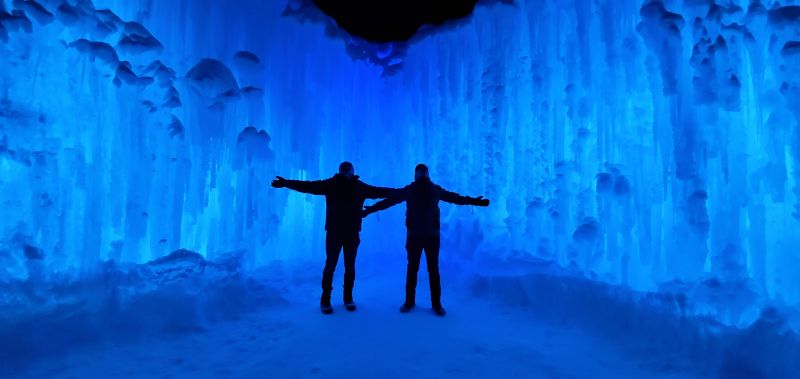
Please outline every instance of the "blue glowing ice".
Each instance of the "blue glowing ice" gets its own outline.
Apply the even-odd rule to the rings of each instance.
[[[343,159],[354,162],[358,173],[370,184],[399,187],[410,181],[416,162],[430,165],[433,179],[447,188],[492,198],[492,207],[483,212],[443,205],[443,242],[450,259],[466,261],[479,256],[536,258],[554,262],[587,278],[644,290],[686,294],[694,299],[698,310],[731,324],[751,323],[767,303],[794,306],[800,302],[800,128],[800,6],[774,1],[650,1],[632,0],[520,1],[477,8],[473,18],[391,51],[392,46],[367,54],[392,59],[374,66],[352,44],[326,35],[326,25],[285,16],[286,1],[182,1],[136,2],[116,0],[41,1],[3,0],[0,13],[0,281],[24,280],[32,274],[32,260],[44,262],[41,275],[95,272],[105,260],[143,263],[185,248],[211,258],[242,251],[249,269],[276,260],[301,260],[319,255],[325,202],[310,197],[271,190],[267,183],[275,174],[304,180],[329,176]],[[362,236],[367,248],[380,255],[379,245],[403,247],[402,210],[392,210],[382,220],[366,220]]]

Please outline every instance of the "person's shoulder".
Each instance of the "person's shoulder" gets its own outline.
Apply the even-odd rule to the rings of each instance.
[[[325,188],[331,188],[331,186],[335,186],[337,185],[337,181],[335,177],[332,177],[328,178],[319,180],[319,183]]]

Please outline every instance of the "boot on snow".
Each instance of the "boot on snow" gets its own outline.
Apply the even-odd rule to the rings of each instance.
[[[400,308],[400,312],[403,313],[407,313],[412,310],[415,306],[415,304],[411,303],[404,303]]]
[[[320,309],[322,313],[328,315],[333,313],[333,308],[332,308],[330,300],[330,296],[327,296],[323,295],[320,300]]]

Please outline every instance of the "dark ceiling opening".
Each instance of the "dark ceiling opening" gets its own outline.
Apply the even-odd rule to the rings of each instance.
[[[353,35],[372,42],[390,42],[405,41],[409,39],[424,25],[440,25],[448,21],[463,18],[471,14],[478,0],[314,0],[315,5],[323,12],[335,20],[338,26]]]

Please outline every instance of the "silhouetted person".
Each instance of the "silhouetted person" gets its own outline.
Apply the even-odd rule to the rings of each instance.
[[[375,199],[387,197],[394,189],[371,186],[361,182],[355,174],[353,165],[349,162],[342,162],[339,167],[339,172],[329,179],[313,181],[286,180],[278,175],[271,185],[276,188],[286,188],[305,193],[317,195],[324,195],[326,199],[326,260],[322,280],[322,295],[320,301],[321,311],[326,314],[332,313],[331,298],[333,275],[338,262],[340,251],[344,250],[344,303],[347,310],[354,311],[356,306],[353,300],[353,290],[355,278],[355,261],[360,240],[359,236],[362,220],[361,214],[363,205],[366,198]]]
[[[425,251],[427,266],[429,277],[432,306],[437,315],[444,316],[446,312],[441,303],[441,288],[438,261],[440,242],[440,213],[438,202],[443,201],[460,205],[489,206],[489,200],[482,197],[473,198],[460,195],[446,190],[432,182],[429,178],[428,168],[423,164],[418,164],[415,169],[415,181],[403,188],[395,191],[387,198],[371,206],[365,207],[363,214],[365,217],[371,213],[385,209],[405,201],[407,205],[406,217],[407,235],[406,245],[408,262],[406,284],[406,300],[399,310],[404,313],[410,311],[415,305],[415,292],[419,267],[423,250]]]

